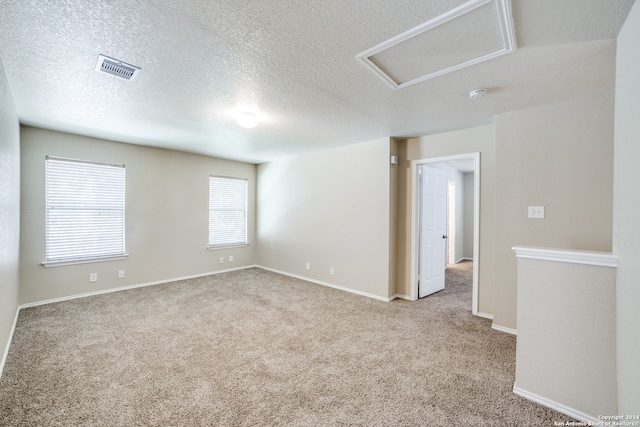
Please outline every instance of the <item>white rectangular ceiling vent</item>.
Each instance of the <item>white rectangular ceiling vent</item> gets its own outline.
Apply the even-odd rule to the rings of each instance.
[[[509,0],[472,0],[452,10],[388,40],[356,56],[356,58],[392,87],[398,89],[458,70],[514,51],[516,46]]]
[[[141,69],[140,68],[100,54],[95,69],[95,70],[116,76],[131,81],[138,74]]]

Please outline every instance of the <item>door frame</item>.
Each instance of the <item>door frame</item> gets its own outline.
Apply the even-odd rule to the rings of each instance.
[[[479,261],[479,230],[480,194],[480,152],[469,153],[440,157],[411,160],[411,181],[412,185],[411,206],[411,244],[410,267],[411,292],[410,299],[414,301],[418,299],[418,277],[417,273],[419,260],[417,258],[419,252],[418,247],[418,216],[420,207],[419,204],[420,198],[418,192],[419,185],[418,166],[431,163],[439,163],[458,160],[467,160],[472,159],[474,162],[474,214],[473,253],[473,274],[472,297],[472,315],[478,315],[478,279],[479,273],[478,269]]]

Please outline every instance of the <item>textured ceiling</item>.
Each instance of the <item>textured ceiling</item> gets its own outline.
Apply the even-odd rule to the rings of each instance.
[[[0,0],[0,57],[6,71],[21,122],[45,128],[256,163],[382,137],[423,135],[491,121],[495,114],[568,99],[593,88],[612,89],[615,63],[615,39],[634,0],[511,0],[518,50],[508,55],[396,91],[391,88],[354,58],[357,54],[465,3],[461,0],[322,0],[303,2],[292,0],[109,0]],[[142,68],[140,74],[131,83],[93,70],[100,53]],[[264,118],[255,129],[239,128],[232,115],[239,109],[254,109]],[[479,101],[469,101],[467,93],[477,87],[489,87],[489,94]]]

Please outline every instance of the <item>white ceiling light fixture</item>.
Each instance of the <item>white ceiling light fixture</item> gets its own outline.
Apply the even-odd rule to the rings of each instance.
[[[259,124],[260,120],[257,114],[252,112],[247,111],[243,111],[236,114],[236,121],[240,126],[248,129],[256,127]]]
[[[511,11],[510,0],[470,0],[462,5],[359,54],[355,57],[394,89],[399,89],[513,52],[516,47]]]
[[[469,93],[469,98],[473,100],[476,100],[481,98],[485,96],[487,92],[487,89],[483,88],[479,88],[477,89],[471,90]]]

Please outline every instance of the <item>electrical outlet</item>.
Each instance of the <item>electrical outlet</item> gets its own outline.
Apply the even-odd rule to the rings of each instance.
[[[528,209],[528,218],[541,219],[545,218],[545,212],[544,206],[529,206]]]
[[[306,264],[306,270],[310,270],[310,264],[308,261]]]
[[[92,282],[97,282],[98,278],[97,277],[97,273],[90,273],[90,276],[89,281]]]
[[[230,263],[234,261],[234,258],[231,254],[228,258],[228,260]]]
[[[333,275],[335,274],[335,270],[332,266],[330,269],[330,274]]]
[[[118,273],[118,278],[124,278],[125,276],[125,271],[123,270],[119,270]]]
[[[223,264],[224,262],[224,257],[220,257],[220,264]]]

